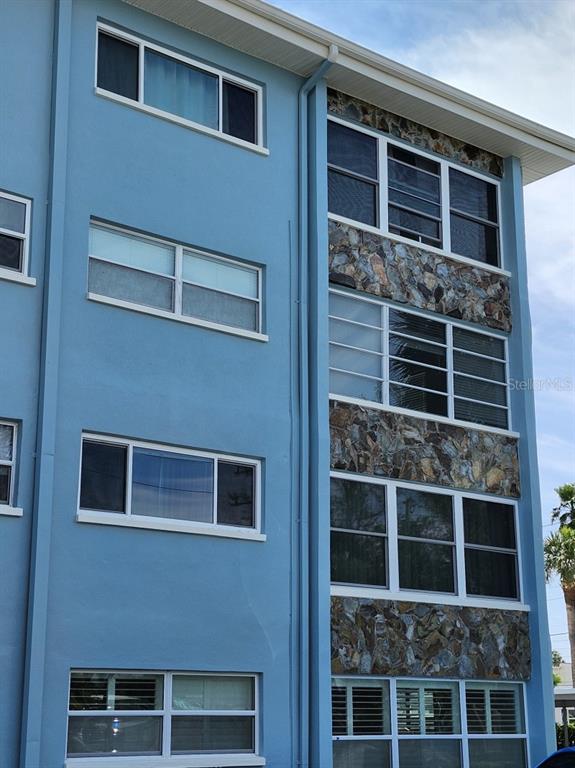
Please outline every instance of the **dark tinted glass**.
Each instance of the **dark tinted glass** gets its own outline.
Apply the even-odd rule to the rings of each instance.
[[[504,360],[505,352],[504,341],[500,338],[481,333],[477,333],[458,327],[453,327],[453,346],[464,350]]]
[[[26,204],[0,196],[0,227],[15,232],[24,233],[26,221]]]
[[[400,539],[398,543],[399,547],[399,579],[401,588],[451,593],[455,591],[453,556],[453,547],[449,545],[422,542]]]
[[[445,325],[414,314],[407,313],[397,310],[391,309],[389,313],[390,329],[408,335],[440,343],[445,343]]]
[[[508,429],[508,411],[505,409],[455,398],[454,418],[504,429]]]
[[[254,718],[247,716],[177,716],[172,718],[171,750],[173,754],[181,754],[201,752],[254,752]]]
[[[80,502],[81,508],[117,512],[125,512],[125,505],[126,463],[127,450],[125,446],[115,445],[85,440],[82,445],[81,497]]]
[[[328,121],[328,163],[375,180],[378,178],[377,169],[377,139],[334,122]]]
[[[473,739],[469,741],[470,768],[526,768],[525,744],[523,739]],[[567,766],[568,762],[563,764]]]
[[[388,144],[388,158],[392,158],[410,166],[427,171],[429,173],[439,175],[440,171],[440,164],[425,156],[417,154],[396,145]]]
[[[465,552],[467,594],[507,598],[517,598],[517,584],[516,559],[515,555],[474,548],[466,547]]]
[[[435,203],[429,202],[413,195],[391,188],[390,187],[388,195],[390,202],[396,203],[400,206],[416,209],[416,211],[439,218],[441,215],[441,210],[439,205]]]
[[[389,388],[390,404],[398,407],[425,412],[430,414],[447,415],[447,396],[392,383]]]
[[[357,221],[377,226],[377,215],[376,211],[377,191],[376,185],[330,170],[328,176],[328,202],[329,212]]]
[[[353,685],[352,692],[353,732],[354,735],[378,735],[385,732],[384,725],[384,702],[382,689],[369,686]]]
[[[98,39],[98,68],[97,85],[101,88],[134,100],[138,100],[138,68],[139,50],[137,46],[104,33],[100,31]]]
[[[331,692],[332,710],[332,735],[347,735],[347,688],[339,686],[332,686]]]
[[[386,518],[385,487],[381,485],[351,481],[333,477],[330,482],[331,494],[330,504],[331,514],[331,527],[385,533],[386,529]]]
[[[399,742],[400,768],[461,768],[461,744],[460,740],[435,739],[411,740],[404,739]],[[494,763],[491,768],[495,767]]]
[[[498,246],[498,232],[495,227],[465,218],[452,213],[450,217],[451,227],[451,248],[454,253],[464,256],[495,266],[499,265]]]
[[[108,683],[108,675],[104,673],[87,673],[72,673],[70,681],[70,688],[69,709],[73,711],[100,710],[105,710],[107,707]]]
[[[450,189],[450,202],[451,208],[467,214],[493,222],[497,222],[497,189],[495,185],[454,169],[450,167],[449,171]]]
[[[68,732],[67,753],[69,757],[80,756],[115,755],[160,755],[161,750],[162,716],[103,716],[71,716],[68,721]]]
[[[453,541],[453,527],[452,496],[411,490],[404,488],[397,488],[397,505],[398,531],[400,535],[447,541]]]
[[[256,143],[256,92],[229,82],[223,81],[223,132],[251,143]]]
[[[501,384],[485,382],[478,379],[455,375],[454,380],[454,390],[455,394],[464,397],[504,406],[507,404],[507,391],[505,386]]]
[[[0,267],[2,267],[19,271],[22,269],[22,251],[23,241],[19,239],[4,234],[0,234]]]
[[[11,471],[10,467],[4,465],[0,465],[0,504],[5,504],[9,503],[9,499],[10,479]]]
[[[440,391],[446,391],[447,387],[447,376],[445,372],[394,359],[389,360],[389,370],[390,380],[395,382],[408,384],[419,387]]]
[[[389,226],[391,232],[418,240],[420,235],[425,243],[428,240],[434,242],[429,244],[439,244],[441,236],[440,222],[394,206],[395,205],[389,205]]]
[[[401,337],[391,334],[389,341],[389,350],[390,354],[398,357],[439,367],[446,367],[446,352],[444,348],[424,343],[426,342]]]
[[[360,740],[337,740],[333,742],[333,768],[377,768],[391,768],[391,744],[390,740],[362,739]]]
[[[217,519],[218,523],[236,526],[251,527],[255,526],[254,485],[254,467],[243,464],[235,464],[230,462],[218,461],[218,484]]]
[[[455,371],[480,377],[486,379],[491,379],[503,383],[506,378],[506,372],[504,363],[483,358],[469,353],[454,351],[454,367]]]
[[[386,538],[381,536],[374,536],[352,533],[344,533],[337,531],[331,531],[331,578],[333,582],[353,584],[366,584],[378,586],[387,586]]]
[[[516,545],[515,532],[514,509],[512,505],[476,499],[467,498],[463,500],[465,543],[503,548],[514,549]]]

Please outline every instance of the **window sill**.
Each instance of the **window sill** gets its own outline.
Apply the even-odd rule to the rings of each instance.
[[[425,244],[394,234],[386,232],[376,227],[364,223],[358,222],[336,214],[329,213],[327,219],[348,225],[357,229],[381,236],[392,241],[411,246],[424,251],[429,252],[472,267],[507,277],[511,277],[511,272],[499,267],[496,267],[474,259],[449,252],[439,248]]]
[[[177,322],[209,329],[262,342],[269,342],[269,336],[265,334],[236,328],[190,317],[182,316],[166,311],[100,295],[95,293],[87,292],[87,298],[92,301],[166,319]]]
[[[36,279],[25,275],[21,273],[4,268],[0,266],[0,279],[22,284],[23,285],[32,286],[36,286]]]
[[[266,147],[248,142],[226,134],[219,131],[185,119],[178,116],[119,95],[101,88],[95,87],[95,94],[115,102],[117,102],[142,112],[155,116],[195,131],[201,133],[208,135],[225,142],[248,150],[260,155],[269,156],[270,152]]]
[[[183,533],[205,535],[209,536],[263,542],[267,541],[267,536],[252,529],[247,529],[236,527],[167,519],[133,515],[126,515],[121,513],[79,510],[76,516],[77,522],[133,528]]]
[[[226,754],[222,755],[196,755],[171,757],[151,756],[98,757],[80,758],[67,758],[65,764],[66,768],[105,768],[126,768],[126,766],[134,768],[227,768],[240,768],[266,765],[266,759],[250,754]]]
[[[386,405],[373,401],[364,400],[347,396],[330,393],[329,396],[330,401],[336,401],[353,404],[366,408],[374,409],[398,414],[429,421],[448,424],[460,428],[493,433],[516,439],[520,438],[520,433],[513,431],[472,422],[454,419],[448,417],[411,410],[391,405]]]
[[[9,505],[0,504],[0,515],[15,517],[23,517],[23,509],[19,508],[13,507]]]
[[[530,607],[522,602],[510,599],[470,596],[461,596],[443,593],[414,591],[391,591],[385,588],[337,584],[331,586],[331,596],[367,598],[390,601],[409,602],[479,608],[525,612],[530,612]]]

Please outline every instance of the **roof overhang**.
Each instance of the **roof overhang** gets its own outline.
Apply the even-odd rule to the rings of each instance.
[[[575,688],[563,687],[555,687],[554,693],[555,707],[575,707]]]
[[[503,157],[514,155],[521,160],[525,185],[575,164],[575,139],[477,98],[353,43],[260,0],[122,0],[134,6],[304,77],[308,77],[337,45],[338,55],[326,78],[329,86]]]

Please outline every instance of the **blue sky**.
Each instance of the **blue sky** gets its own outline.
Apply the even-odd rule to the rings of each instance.
[[[565,133],[575,134],[575,3],[567,0],[369,0],[276,0],[276,5],[307,20],[473,94]],[[556,500],[553,489],[562,483],[575,480],[575,168],[528,186],[525,193],[530,302],[532,315],[539,459],[544,525],[549,523],[549,514]],[[561,589],[556,582],[547,587],[552,646],[568,657],[567,625]]]

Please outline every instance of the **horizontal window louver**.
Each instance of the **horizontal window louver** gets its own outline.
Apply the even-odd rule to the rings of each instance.
[[[492,733],[499,734],[517,733],[518,731],[516,698],[514,690],[494,690],[490,692],[490,700]]]
[[[347,735],[346,688],[333,686],[332,689],[332,732],[334,736]]]
[[[108,684],[107,679],[103,676],[93,677],[95,676],[80,674],[75,674],[71,676],[70,689],[70,710],[84,711],[89,710],[105,710],[107,706],[107,696]]]
[[[381,689],[372,687],[364,687],[354,686],[352,690],[353,724],[353,735],[375,735],[383,733],[384,729],[383,722],[383,705]]]
[[[454,713],[453,709],[454,705],[452,691],[448,689],[434,689],[430,688],[424,690],[425,730],[425,734],[450,734],[454,733]]]
[[[402,687],[397,689],[397,707],[398,729],[400,734],[421,734],[421,725],[419,699],[419,688],[414,688]]]
[[[468,732],[482,734],[488,732],[487,727],[487,719],[486,692],[482,690],[472,689],[467,689],[466,694],[466,701],[468,728]]]
[[[157,679],[143,677],[141,678],[117,678],[115,685],[115,708],[121,710],[156,710],[161,704],[157,699]]]

